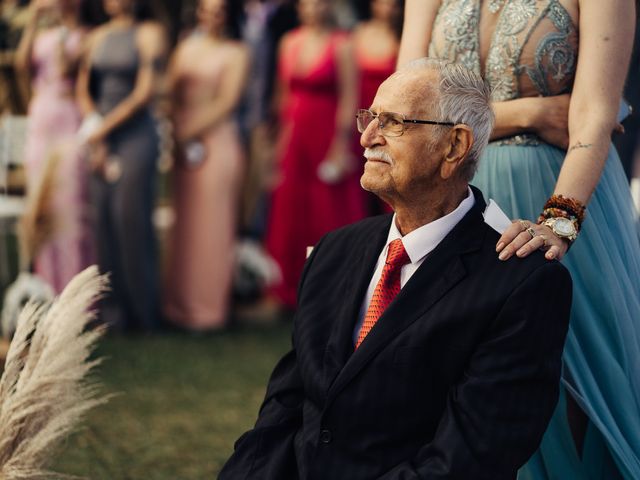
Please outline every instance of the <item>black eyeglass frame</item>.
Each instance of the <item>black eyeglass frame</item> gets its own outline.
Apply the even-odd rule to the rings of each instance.
[[[380,131],[383,136],[402,136],[406,128],[404,125],[405,123],[418,124],[440,125],[447,126],[453,126],[456,124],[452,122],[444,122],[428,120],[416,119],[407,119],[404,114],[393,112],[381,112],[376,114],[371,111],[367,109],[359,109],[355,116],[357,120],[366,113],[367,114],[373,116],[372,121],[380,116],[385,114],[390,115],[394,115],[398,116],[402,119],[402,123],[403,127],[401,132],[397,135],[385,135],[383,128],[378,127]],[[366,128],[361,131],[358,127],[358,132],[363,133]],[[359,127],[358,122],[356,120],[356,126]]]

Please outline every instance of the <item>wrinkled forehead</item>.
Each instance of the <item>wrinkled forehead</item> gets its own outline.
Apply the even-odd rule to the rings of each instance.
[[[432,70],[423,69],[414,71],[398,71],[383,82],[379,88],[370,109],[375,113],[386,111],[402,113],[408,116],[419,114],[429,114],[433,112],[438,98],[438,86],[439,76],[437,72]]]

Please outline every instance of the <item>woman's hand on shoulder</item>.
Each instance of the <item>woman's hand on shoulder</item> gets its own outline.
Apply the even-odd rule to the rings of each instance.
[[[548,226],[536,224],[526,220],[516,219],[512,223],[504,232],[498,241],[496,248],[500,260],[505,261],[515,255],[520,258],[526,257],[536,250],[544,251],[546,260],[560,260],[568,250],[569,246],[568,241],[560,238]]]

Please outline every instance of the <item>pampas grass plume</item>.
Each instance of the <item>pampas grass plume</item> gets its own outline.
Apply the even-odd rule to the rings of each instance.
[[[54,447],[73,430],[88,410],[107,401],[109,397],[100,395],[97,386],[86,377],[101,360],[89,359],[97,341],[104,333],[104,327],[89,327],[95,315],[90,309],[108,286],[107,277],[99,275],[97,267],[92,266],[75,276],[57,299],[47,306],[29,302],[20,314],[15,334],[8,352],[4,370],[0,383],[0,480],[24,480],[66,478],[71,477],[46,471]]]

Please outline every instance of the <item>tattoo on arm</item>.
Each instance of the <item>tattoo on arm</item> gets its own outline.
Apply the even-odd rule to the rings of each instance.
[[[576,149],[583,148],[591,148],[593,144],[584,144],[579,141],[577,143],[570,147],[567,153],[569,153],[572,151]]]

